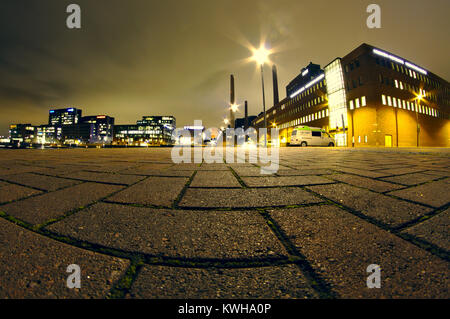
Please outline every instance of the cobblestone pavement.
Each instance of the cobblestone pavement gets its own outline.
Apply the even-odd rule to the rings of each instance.
[[[272,176],[262,175],[258,164],[245,163],[241,164],[173,164],[169,148],[149,149],[1,150],[0,156],[0,298],[449,298],[449,280],[450,150],[417,150],[286,148],[280,150],[280,170]],[[377,263],[381,268],[381,289],[367,289],[367,266]],[[81,289],[66,288],[67,268],[72,263],[81,267]]]

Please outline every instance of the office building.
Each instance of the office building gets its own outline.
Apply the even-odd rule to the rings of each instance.
[[[114,131],[114,144],[117,145],[144,146],[152,146],[171,145],[175,142],[172,139],[172,133],[176,127],[176,119],[172,116],[144,116],[142,120],[138,120],[136,124],[124,125],[116,125]]]
[[[75,108],[67,108],[65,109],[54,109],[49,111],[49,120],[48,124],[54,126],[72,125],[77,124],[81,121],[82,110]]]
[[[35,127],[30,124],[11,124],[9,129],[10,141],[11,143],[19,146],[25,144],[32,144],[35,138]]]
[[[280,144],[288,143],[294,127],[301,125],[323,128],[334,135],[338,146],[355,146],[408,147],[427,146],[450,147],[450,87],[448,82],[415,63],[381,49],[369,45],[363,44],[342,58],[336,58],[322,69],[318,64],[311,63],[286,87],[287,97],[267,111],[268,128],[275,127],[280,129]],[[252,123],[258,128],[263,127],[265,121],[262,114]]]

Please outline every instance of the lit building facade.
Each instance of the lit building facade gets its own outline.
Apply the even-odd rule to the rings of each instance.
[[[10,127],[9,132],[10,138],[10,142],[17,145],[30,144],[34,143],[35,135],[35,127],[30,124],[11,124]]]
[[[62,138],[62,127],[60,126],[45,125],[41,125],[36,127],[36,136],[35,143],[37,144],[44,145],[48,144],[52,145],[59,144]]]
[[[60,109],[50,110],[49,113],[49,125],[55,126],[72,125],[77,124],[81,121],[82,111],[81,109],[73,108],[68,108],[64,109]]]
[[[172,134],[176,127],[176,119],[172,116],[144,116],[142,120],[138,120],[136,124],[126,125],[116,125],[114,131],[114,144],[117,145],[144,146],[152,146],[171,145],[175,142],[172,139]]]
[[[450,87],[447,81],[411,62],[383,50],[364,44],[344,57],[335,59],[318,72],[316,65],[310,63],[309,67],[314,66],[314,72],[309,71],[307,66],[295,80],[297,86],[288,86],[287,90],[288,96],[266,112],[268,127],[276,127],[280,129],[280,140],[282,144],[289,141],[294,127],[300,125],[323,128],[335,136],[337,146],[357,146],[404,147],[425,146],[450,147]],[[262,127],[264,122],[263,116],[259,116],[253,123],[256,128]],[[311,77],[302,82],[300,78],[312,72]]]
[[[111,144],[113,140],[114,122],[114,118],[104,115],[97,115],[95,116],[87,116],[82,118],[78,124],[70,125],[64,125],[62,128],[62,138],[65,144],[81,144],[85,145],[90,144],[100,144],[102,145]]]

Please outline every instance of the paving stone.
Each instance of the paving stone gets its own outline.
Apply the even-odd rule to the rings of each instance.
[[[397,185],[390,183],[363,177],[353,175],[345,174],[335,174],[328,177],[332,179],[341,182],[347,183],[352,185],[369,189],[378,192],[385,192],[403,188],[402,186]]]
[[[119,186],[91,183],[84,183],[69,188],[29,198],[22,201],[0,206],[0,210],[10,215],[25,221],[31,224],[39,224],[61,216],[75,209],[80,208],[103,198],[123,188]]]
[[[289,299],[296,298],[300,299],[311,298],[317,298],[316,294],[308,285],[305,278],[296,266],[286,265],[286,266],[254,268],[226,269],[199,269],[166,267],[162,266],[144,266],[138,276],[132,287],[130,297],[153,299],[161,298],[172,299],[195,299],[199,298],[206,299]]]
[[[124,185],[130,185],[135,183],[146,178],[143,176],[125,175],[119,174],[103,173],[83,171],[72,173],[63,176],[68,177],[74,179],[85,181],[99,182],[106,183]]]
[[[330,169],[288,169],[290,170],[282,169],[284,170],[279,170],[276,175],[283,176],[295,176],[314,175],[328,175],[333,173],[334,172]]]
[[[449,230],[450,222],[450,209],[447,210],[434,217],[414,226],[403,231],[405,233],[413,235],[420,239],[427,241],[445,250],[450,251],[450,234]]]
[[[225,164],[219,164],[215,163],[211,164],[203,163],[201,167],[199,167],[199,171],[229,171],[229,167]]]
[[[286,188],[248,189],[212,189],[188,188],[179,206],[184,207],[192,207],[215,208],[226,207],[230,208],[263,207],[275,206],[296,205],[322,202],[322,200],[297,187],[284,187]]]
[[[129,261],[92,252],[61,243],[31,232],[0,218],[0,254],[2,262],[0,264],[0,298],[11,298],[15,299],[32,298],[104,298],[112,287],[123,275],[129,265]],[[81,289],[69,289],[66,284],[68,276],[67,267],[72,264],[80,265],[81,273]]]
[[[106,162],[102,164],[102,165],[94,167],[89,167],[89,169],[85,169],[92,172],[94,172],[115,173],[138,166],[136,163],[116,163]]]
[[[435,207],[440,207],[445,205],[450,202],[448,182],[444,181],[440,181],[428,183],[423,185],[402,190],[395,191],[388,193],[398,197],[410,200],[416,202],[426,204]]]
[[[273,172],[266,169],[254,166],[246,166],[242,167],[238,166],[234,166],[233,169],[238,175],[242,177],[245,176],[258,176],[256,177],[271,175],[273,175],[277,172]]]
[[[390,177],[382,178],[382,180],[393,182],[404,185],[409,186],[420,184],[434,180],[439,178],[439,177],[427,174],[421,173],[416,173],[412,174],[409,174]]]
[[[396,176],[397,175],[410,174],[419,173],[423,171],[424,171],[424,169],[418,168],[394,168],[392,169],[385,169],[379,170],[376,172],[382,173],[386,175],[392,175]]]
[[[442,177],[449,177],[450,175],[450,169],[447,169],[443,171],[439,170],[428,170],[424,172],[425,174],[434,175]]]
[[[120,171],[121,174],[126,173],[134,173],[137,175],[141,174],[141,173],[157,171],[165,170],[175,165],[172,163],[147,163],[145,164],[134,165]]]
[[[388,174],[383,172],[372,171],[357,169],[341,167],[336,169],[337,171],[347,173],[358,175],[365,177],[369,177],[374,178],[390,176],[392,174]]]
[[[159,210],[152,209],[100,203],[50,226],[49,230],[74,238],[128,251],[137,251],[151,255],[190,258],[227,259],[254,259],[273,258],[287,255],[286,251],[267,225],[263,217],[258,212],[227,212]]]
[[[54,191],[58,189],[66,187],[75,185],[81,183],[80,181],[76,181],[67,179],[60,178],[34,174],[30,173],[23,173],[21,174],[17,174],[4,176],[0,176],[0,179],[2,179],[20,184],[26,186],[37,188],[48,191]]]
[[[241,186],[239,182],[230,170],[227,171],[199,171],[195,176],[190,186],[193,187],[236,187],[240,188]]]
[[[186,184],[188,180],[187,178],[169,177],[150,177],[145,180],[134,185],[107,199],[112,202],[125,203],[146,205],[165,206],[171,206]]]
[[[195,171],[199,169],[200,168],[200,164],[196,163],[179,163],[181,164],[176,164],[170,167],[168,170],[180,170]]]
[[[243,177],[242,179],[247,186],[252,187],[265,187],[288,186],[302,186],[307,185],[328,184],[333,183],[333,181],[319,176],[310,175],[312,176],[292,176],[270,177]]]
[[[41,193],[40,191],[33,189],[13,184],[2,182],[0,182],[0,203],[6,203],[17,200],[34,195]]]
[[[448,274],[449,264],[437,257],[404,240],[334,206],[315,206],[317,207],[300,208],[285,210],[275,210],[270,213],[295,246],[306,258],[317,273],[325,279],[342,298],[442,298],[446,299],[450,297],[448,289],[450,285]],[[373,264],[381,265],[381,289],[368,289],[366,282],[369,275],[366,271],[367,267]]]
[[[190,170],[180,170],[158,169],[143,167],[137,167],[139,168],[134,168],[125,170],[120,172],[120,174],[125,175],[137,175],[146,176],[179,177],[190,177],[192,176],[194,171]]]
[[[344,184],[332,184],[334,185],[316,186],[308,186],[307,188],[327,198],[377,220],[391,227],[396,227],[414,219],[418,218],[431,211],[431,209],[422,206],[399,200],[380,194],[348,185]]]
[[[44,168],[29,166],[17,165],[13,165],[6,168],[0,169],[0,175],[8,175],[24,173],[31,172],[37,172],[42,170]]]

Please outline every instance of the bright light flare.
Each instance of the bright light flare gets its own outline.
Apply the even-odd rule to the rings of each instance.
[[[232,104],[230,108],[231,110],[231,111],[235,113],[239,111],[239,105],[235,104]]]
[[[259,49],[252,49],[253,53],[253,55],[252,59],[258,63],[259,65],[263,65],[268,62],[270,62],[269,57],[271,53],[271,51],[266,49],[264,44],[262,45],[261,45]]]

